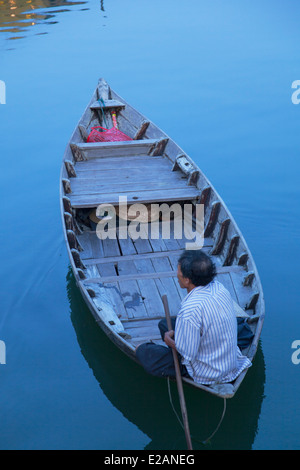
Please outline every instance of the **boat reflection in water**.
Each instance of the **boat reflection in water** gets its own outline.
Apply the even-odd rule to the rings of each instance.
[[[17,39],[21,39],[25,37],[24,32],[38,25],[51,25],[59,22],[55,19],[57,14],[70,11],[70,7],[84,5],[88,2],[82,1],[52,0],[10,0],[6,2],[0,2],[0,33],[13,33],[7,35],[7,39],[13,40]],[[42,32],[38,32],[37,34],[47,34],[47,30]],[[53,7],[63,7],[59,9],[52,10]]]
[[[70,267],[67,277],[67,291],[70,304],[71,319],[81,351],[106,397],[128,420],[134,424],[152,440],[144,450],[163,450],[186,449],[184,433],[171,407],[167,380],[147,375],[141,367],[129,358],[115,346],[99,328],[86,305],[76,283]],[[194,449],[251,449],[256,435],[262,402],[264,397],[265,371],[264,359],[260,342],[253,364],[234,398],[227,400],[226,414],[220,428],[208,445],[201,444],[205,439],[212,434],[220,420],[223,410],[223,399],[219,398],[185,385],[184,389]],[[174,406],[180,417],[180,409],[175,382],[171,382],[171,395]]]

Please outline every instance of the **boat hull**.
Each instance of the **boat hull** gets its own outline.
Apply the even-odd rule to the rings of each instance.
[[[202,205],[204,212],[204,235],[203,248],[213,259],[217,267],[218,278],[232,294],[237,315],[245,318],[253,330],[254,336],[250,345],[243,353],[253,361],[257,348],[264,320],[265,310],[262,286],[253,258],[241,232],[225,204],[211,183],[195,163],[172,139],[119,96],[101,79],[65,150],[60,179],[60,203],[64,236],[72,269],[79,289],[96,322],[117,347],[135,361],[135,345],[147,340],[160,342],[156,323],[164,316],[161,294],[166,293],[170,296],[173,315],[177,313],[184,294],[180,290],[176,281],[176,261],[189,240],[175,238],[175,223],[173,219],[173,236],[166,241],[162,236],[152,240],[149,229],[148,236],[139,241],[130,238],[122,239],[120,233],[121,216],[117,214],[119,224],[116,238],[112,240],[99,238],[98,225],[93,225],[92,216],[99,205],[117,208],[120,195],[126,198],[126,216],[128,217],[127,209],[137,203],[147,207],[152,204],[169,207],[190,205],[192,209],[190,215],[191,225],[195,226],[195,210]],[[87,142],[87,137],[94,126],[113,126],[112,110],[115,112],[118,128],[133,140],[125,142]],[[188,384],[223,398],[232,398],[247,374],[245,370],[232,384],[199,385],[188,379],[184,379]],[[145,227],[152,223],[146,220]]]

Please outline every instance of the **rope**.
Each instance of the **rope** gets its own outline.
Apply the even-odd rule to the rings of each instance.
[[[173,404],[171,393],[170,386],[170,381],[169,377],[167,377],[168,389],[169,397],[171,405],[175,415],[177,418],[179,422],[179,423],[184,430],[184,426],[179,417],[177,413]]]
[[[217,426],[211,435],[203,441],[200,441],[204,445],[208,443],[217,432],[219,429],[224,418],[226,411],[226,398],[224,398],[223,410],[221,418]],[[175,409],[172,398],[171,393],[170,384],[170,380],[168,376],[167,378],[168,388],[168,392],[171,406],[178,421],[182,428],[183,430],[184,426],[179,417],[178,414]],[[197,439],[193,438],[193,436],[190,437],[198,442],[199,442]]]
[[[226,409],[226,398],[224,398],[224,402],[223,411],[221,418],[216,428],[212,434],[206,439],[203,442],[203,444],[205,444],[210,440],[211,440],[214,435],[215,435],[219,428],[222,422],[225,415]]]
[[[97,99],[99,100],[98,101],[100,105],[100,107],[102,114],[104,122],[105,122],[106,128],[108,128],[108,124],[107,123],[104,111],[105,105],[104,101],[101,97]]]

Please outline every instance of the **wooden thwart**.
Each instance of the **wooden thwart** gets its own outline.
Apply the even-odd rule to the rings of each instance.
[[[125,104],[115,100],[105,99],[107,100],[103,100],[104,104],[98,101],[93,102],[90,107],[91,109],[96,110],[101,110],[101,107],[104,111],[106,109],[110,110],[111,109],[121,109],[125,108]]]
[[[179,257],[183,252],[185,248],[180,248],[180,249],[164,251],[160,251],[145,253],[139,253],[124,255],[123,256],[95,258],[85,260],[86,265],[112,263],[116,263],[120,261],[129,260],[133,261],[139,259],[150,259],[163,258],[175,255]],[[206,249],[206,245],[202,248],[202,249]],[[239,270],[242,270],[242,267],[239,267]],[[120,244],[120,239],[119,242]]]
[[[127,191],[122,193],[102,194],[104,193],[78,195],[71,193],[70,198],[71,204],[73,208],[92,208],[102,204],[111,204],[115,206],[119,204],[119,196],[126,196],[128,204],[138,202],[143,203],[156,202],[164,200],[164,202],[192,200],[196,200],[199,195],[199,189],[191,187],[185,187],[187,188],[167,189],[169,188],[155,190]]]
[[[168,255],[172,255],[174,254],[179,256],[183,251],[183,249],[177,249],[179,250],[164,251],[138,254],[124,255],[121,257],[109,257],[96,259],[92,259],[86,260],[86,265],[94,264],[115,263],[126,260],[127,262],[128,260],[133,261],[139,259],[151,259],[159,257],[167,257]]]
[[[76,144],[76,151],[86,159],[88,160],[93,158],[120,157],[127,157],[135,155],[149,155],[158,142],[157,139],[146,139],[142,140],[121,141],[99,142],[95,142],[87,143],[89,142],[79,143]],[[162,155],[157,153],[156,155]]]
[[[173,270],[169,271],[165,272],[141,273],[133,273],[125,275],[104,277],[95,278],[91,278],[86,280],[87,283],[93,283],[97,282],[101,283],[112,282],[119,282],[131,280],[144,279],[151,279],[169,277],[177,277],[177,271]],[[226,273],[232,271],[237,272],[241,272],[243,269],[238,266],[233,266],[229,267],[217,267],[217,273]]]

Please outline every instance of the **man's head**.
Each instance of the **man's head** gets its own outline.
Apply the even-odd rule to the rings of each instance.
[[[185,250],[183,254],[179,257],[177,275],[179,283],[182,288],[186,288],[189,292],[193,287],[204,286],[210,283],[214,278],[216,274],[215,266],[210,257],[205,254],[202,250]]]

